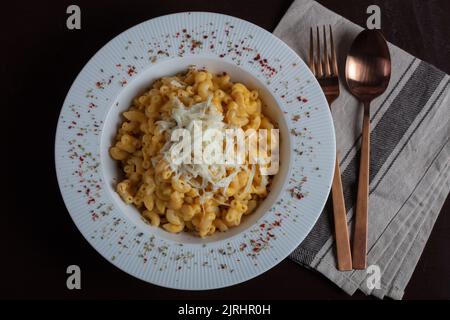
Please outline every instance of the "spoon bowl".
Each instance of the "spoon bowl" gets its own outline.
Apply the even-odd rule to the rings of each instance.
[[[385,39],[381,32],[376,30],[364,30],[356,37],[349,51],[346,62],[345,75],[348,87],[351,93],[362,102],[369,102],[383,93],[386,89],[390,80],[391,70],[391,62],[389,50]]]

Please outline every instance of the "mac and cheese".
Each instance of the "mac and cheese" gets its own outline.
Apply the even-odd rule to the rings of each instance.
[[[261,164],[249,164],[249,156],[245,158],[243,163],[237,165],[215,164],[205,166],[200,164],[175,164],[170,162],[168,153],[174,146],[170,134],[177,128],[189,128],[194,131],[193,119],[203,120],[208,125],[223,130],[229,128],[256,129],[273,129],[274,125],[261,111],[262,103],[257,90],[251,90],[241,83],[232,83],[228,74],[214,75],[206,71],[190,68],[187,73],[172,77],[164,77],[153,84],[151,88],[133,100],[131,107],[122,115],[125,119],[118,131],[114,144],[109,150],[112,158],[119,161],[125,178],[117,184],[117,192],[126,203],[135,205],[152,226],[161,226],[169,232],[191,231],[202,237],[239,225],[243,216],[251,213],[267,195],[270,177],[261,174]]]

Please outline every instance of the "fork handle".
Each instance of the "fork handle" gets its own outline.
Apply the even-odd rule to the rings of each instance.
[[[365,269],[367,265],[367,245],[368,223],[368,207],[369,185],[369,174],[370,152],[370,106],[368,102],[364,104],[364,113],[362,133],[362,138],[360,164],[358,188],[356,209],[355,224],[353,247],[353,268],[358,269]]]
[[[337,266],[340,271],[347,271],[352,270],[352,262],[349,239],[347,221],[344,197],[343,196],[343,191],[338,158],[336,154],[336,159],[334,175],[332,186],[333,214],[334,218],[337,259]]]

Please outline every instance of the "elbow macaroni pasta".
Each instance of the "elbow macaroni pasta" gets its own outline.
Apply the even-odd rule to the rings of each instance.
[[[135,205],[152,226],[160,226],[169,232],[176,233],[186,230],[203,237],[210,235],[217,231],[223,232],[240,224],[242,217],[251,213],[266,196],[270,177],[262,178],[256,165],[256,172],[250,185],[248,185],[249,175],[246,171],[237,172],[226,190],[220,189],[204,202],[200,201],[200,190],[174,174],[166,161],[158,157],[165,142],[171,139],[157,121],[170,119],[173,106],[172,99],[178,98],[187,108],[197,103],[210,100],[219,113],[224,114],[224,122],[234,127],[238,127],[244,130],[261,128],[270,129],[275,127],[261,111],[262,102],[257,90],[249,90],[244,84],[231,82],[228,74],[215,75],[203,70],[189,69],[187,73],[172,77],[164,77],[154,82],[151,88],[140,96],[135,98],[129,110],[123,113],[124,121],[118,130],[115,140],[109,151],[112,158],[120,162],[121,168],[124,173],[124,179],[117,184],[116,190],[125,203]],[[246,165],[250,166],[247,159]]]

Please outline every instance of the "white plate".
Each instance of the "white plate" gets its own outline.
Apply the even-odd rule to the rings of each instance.
[[[268,270],[288,256],[302,241],[312,228],[323,208],[330,190],[335,158],[335,141],[333,123],[326,100],[316,80],[302,60],[283,42],[268,32],[248,22],[226,15],[197,12],[189,12],[164,16],[144,22],[124,32],[109,42],[90,60],[77,77],[65,100],[58,123],[55,145],[55,158],[59,185],[67,208],[78,228],[91,245],[108,260],[122,270],[147,282],[170,288],[200,290],[224,287],[243,282]],[[217,72],[227,71],[234,81],[240,81],[261,91],[268,108],[264,111],[279,124],[281,135],[281,168],[274,180],[272,190],[262,205],[237,228],[203,239],[184,234],[174,235],[144,223],[136,209],[123,203],[113,189],[119,175],[117,165],[107,154],[120,119],[120,113],[128,108],[132,98],[155,79],[184,70],[192,64]]]

